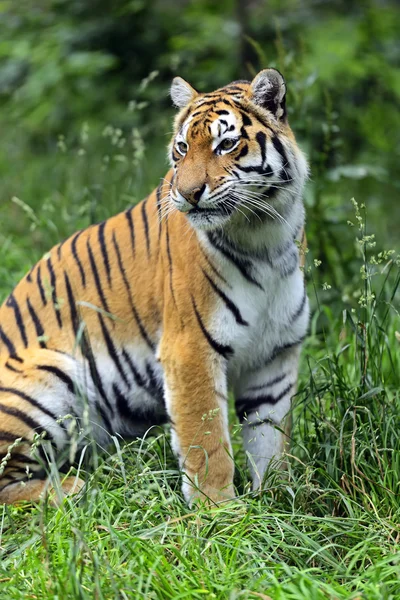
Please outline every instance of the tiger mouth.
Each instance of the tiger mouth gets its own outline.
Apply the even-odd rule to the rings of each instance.
[[[234,207],[226,204],[221,203],[221,205],[212,208],[208,207],[202,207],[196,206],[189,210],[186,214],[193,216],[193,215],[210,216],[229,216],[234,211]]]

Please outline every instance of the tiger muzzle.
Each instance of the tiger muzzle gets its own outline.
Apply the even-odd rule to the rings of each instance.
[[[179,190],[180,194],[193,206],[197,206],[205,190],[206,186],[205,184],[201,187],[197,187],[191,190],[185,190],[183,191]]]

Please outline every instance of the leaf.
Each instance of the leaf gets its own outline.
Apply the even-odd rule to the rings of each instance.
[[[358,398],[358,400],[361,400],[370,398],[377,395],[382,392],[384,391],[384,389],[380,387],[375,387],[373,388]]]

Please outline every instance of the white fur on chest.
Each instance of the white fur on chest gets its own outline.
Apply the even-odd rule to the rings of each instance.
[[[256,369],[272,355],[277,348],[297,342],[305,335],[308,324],[308,306],[305,306],[298,318],[294,318],[304,302],[304,277],[299,267],[290,275],[285,277],[262,261],[254,261],[254,272],[262,289],[245,280],[233,265],[224,271],[231,288],[225,287],[224,291],[240,312],[242,318],[248,325],[238,324],[235,318],[222,301],[218,301],[211,325],[211,333],[220,342],[231,347],[234,355],[230,358],[228,369],[230,384],[242,375],[245,371]]]

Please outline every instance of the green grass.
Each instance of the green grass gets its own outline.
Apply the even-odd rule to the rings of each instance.
[[[165,432],[124,446],[119,439],[110,440],[110,451],[99,456],[97,468],[85,474],[88,484],[82,497],[67,499],[58,510],[47,504],[0,508],[0,598],[159,599],[197,598],[299,600],[356,598],[394,600],[400,598],[400,345],[395,332],[400,329],[398,293],[400,270],[395,253],[374,259],[379,253],[366,233],[362,208],[355,206],[354,228],[349,227],[355,267],[341,289],[328,290],[324,280],[332,265],[306,270],[314,309],[309,338],[303,352],[299,390],[294,402],[292,444],[286,473],[272,465],[267,476],[265,493],[251,494],[240,437],[240,430],[232,411],[231,428],[237,469],[235,481],[242,503],[191,512],[184,503],[180,490],[180,476]],[[4,197],[0,206],[0,299],[4,298],[30,265],[54,243],[93,220],[99,220],[136,201],[152,189],[164,171],[163,148],[147,149],[147,161],[141,162],[138,142],[119,148],[109,135],[105,143],[81,141],[65,151],[52,148],[38,157],[31,151],[0,158]],[[317,240],[311,237],[310,248],[318,247]]]

